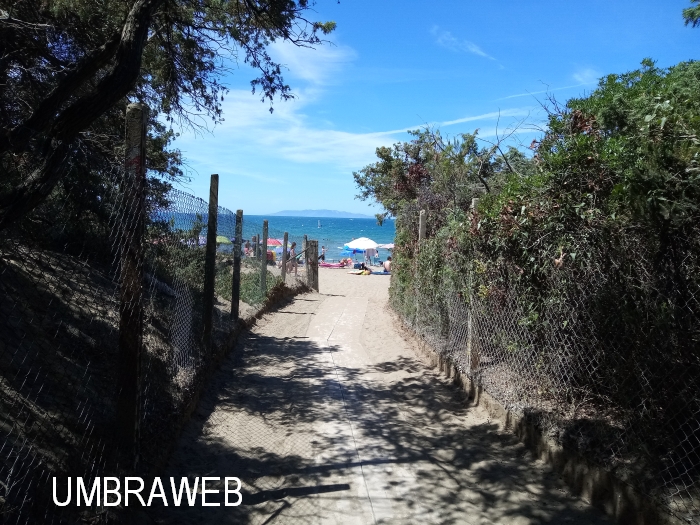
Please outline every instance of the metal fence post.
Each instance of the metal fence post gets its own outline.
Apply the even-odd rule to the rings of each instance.
[[[235,236],[233,266],[232,284],[231,307],[231,317],[234,327],[239,318],[240,279],[241,261],[242,235],[243,210],[239,209],[236,213]]]
[[[261,266],[260,285],[261,295],[263,299],[266,297],[267,291],[266,283],[267,271],[267,251],[268,229],[268,220],[263,220],[263,229],[261,245]]]
[[[309,240],[307,244],[308,251],[307,260],[307,283],[310,288],[319,292],[318,269],[318,240]]]
[[[207,232],[207,239],[205,257],[203,312],[203,341],[205,349],[210,350],[213,318],[214,299],[215,287],[217,222],[218,204],[218,190],[219,178],[218,174],[211,174]]]
[[[281,272],[282,282],[284,283],[286,279],[286,271],[288,251],[287,250],[288,236],[288,232],[284,232],[283,240],[282,257],[282,267]]]
[[[146,179],[145,158],[145,140],[148,108],[141,104],[129,104],[126,111],[126,142],[124,184],[124,201],[132,212],[130,219],[120,232],[120,315],[119,338],[119,393],[117,401],[117,425],[124,448],[135,468],[138,461],[138,449],[140,410],[141,366],[143,324],[142,284],[143,280],[145,213],[145,183]]]

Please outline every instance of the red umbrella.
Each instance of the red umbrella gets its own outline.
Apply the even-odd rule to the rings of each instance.
[[[272,238],[267,240],[267,245],[268,247],[281,246],[283,245],[283,241],[281,240]]]

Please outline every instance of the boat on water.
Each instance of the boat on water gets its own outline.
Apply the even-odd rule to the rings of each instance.
[[[318,228],[321,228],[322,227],[321,222],[322,221],[318,220]]]

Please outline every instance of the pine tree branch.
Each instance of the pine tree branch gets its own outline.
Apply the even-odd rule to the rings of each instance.
[[[71,103],[59,113],[57,119],[51,119],[46,116],[52,109],[56,112],[71,94],[70,86],[81,85],[93,78],[99,70],[83,62],[83,66],[76,68],[74,76],[61,85],[48,96],[51,100],[40,105],[41,111],[34,122],[43,124],[41,136],[42,146],[40,164],[25,182],[0,197],[0,230],[5,229],[38,206],[50,193],[65,171],[65,157],[71,143],[78,134],[128,94],[137,82],[141,67],[142,56],[153,11],[166,0],[136,0],[125,21],[119,43],[114,52],[114,62],[110,70],[96,84],[94,88]],[[26,146],[39,132],[30,128],[17,134]],[[100,57],[108,62],[110,57]]]

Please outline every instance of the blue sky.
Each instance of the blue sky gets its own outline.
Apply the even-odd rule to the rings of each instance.
[[[254,72],[241,63],[223,81],[231,90],[223,103],[225,121],[203,134],[184,130],[175,143],[187,161],[192,179],[183,189],[206,199],[210,173],[220,174],[220,205],[257,215],[287,209],[332,209],[371,214],[379,210],[357,199],[352,173],[375,161],[374,148],[410,139],[404,131],[430,124],[450,136],[479,129],[479,136],[487,140],[520,124],[511,141],[529,144],[544,116],[540,106],[549,92],[561,101],[590,92],[600,76],[632,70],[647,56],[663,67],[699,57],[700,30],[684,26],[681,13],[690,0],[531,0],[450,1],[378,0],[318,0],[315,19],[336,21],[338,26],[328,44],[309,50],[282,43],[272,44],[271,54],[286,67],[285,76],[297,98],[289,102],[275,101],[273,114],[249,88]]]

